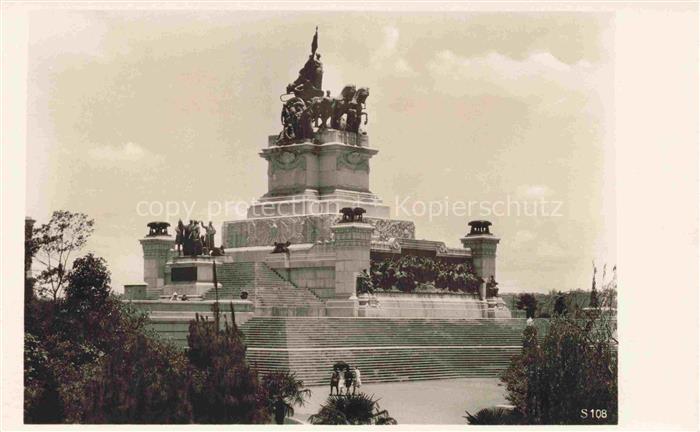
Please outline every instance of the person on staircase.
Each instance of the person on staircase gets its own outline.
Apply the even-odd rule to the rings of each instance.
[[[353,388],[353,392],[354,394],[353,379],[353,372],[350,366],[346,370],[345,368],[344,378],[346,390],[346,394],[350,394],[350,389]]]
[[[330,383],[330,395],[333,395],[333,390],[335,387],[336,393],[336,395],[340,394],[339,392],[339,388],[340,374],[337,369],[334,368],[332,372]]]
[[[361,386],[361,374],[359,369],[356,365],[352,370],[353,374],[353,393],[354,395],[357,388],[358,390]]]

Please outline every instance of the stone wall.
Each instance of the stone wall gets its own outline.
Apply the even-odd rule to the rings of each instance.
[[[374,317],[411,318],[441,318],[472,319],[489,318],[488,302],[480,300],[475,296],[460,294],[428,294],[414,293],[410,294],[400,293],[378,293],[374,296],[378,303],[377,307],[366,306],[360,307],[360,316]]]
[[[292,216],[252,219],[224,222],[222,238],[226,248],[235,248],[259,246],[271,246],[276,242],[282,242],[289,241],[293,244],[327,242],[332,239],[331,227],[340,220],[340,215],[332,214],[317,214],[319,215]],[[409,221],[366,217],[364,221],[375,227],[371,238],[381,241],[387,241],[392,238],[415,239],[415,224]]]

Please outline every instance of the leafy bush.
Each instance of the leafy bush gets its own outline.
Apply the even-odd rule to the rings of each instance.
[[[378,401],[363,393],[360,392],[356,394],[329,396],[327,400],[318,413],[309,417],[309,421],[313,424],[320,425],[386,425],[397,424],[395,419],[392,418],[386,410],[381,410],[378,404]]]
[[[88,423],[142,424],[147,423],[187,423],[191,421],[192,411],[187,395],[188,380],[187,363],[185,356],[173,347],[139,333],[130,333],[120,349],[100,358],[95,364],[90,364],[83,368],[85,379],[74,384],[75,394],[80,395],[81,412],[73,420]]]
[[[161,340],[146,327],[147,318],[143,312],[137,312],[129,305],[110,295],[110,274],[103,259],[89,255],[75,260],[66,280],[65,296],[50,300],[35,298],[27,298],[25,321],[25,423],[122,423],[265,422],[268,418],[255,373],[245,363],[245,350],[240,333],[233,326],[217,332],[211,325],[200,320],[191,325],[189,356]]]
[[[522,418],[515,410],[498,407],[493,407],[491,408],[486,408],[479,411],[474,415],[470,414],[467,410],[465,417],[469,425],[515,425],[522,424]]]
[[[224,323],[223,329],[219,329],[216,321],[210,321],[198,316],[196,320],[190,322],[187,355],[192,371],[192,378],[189,396],[193,410],[193,419],[195,423],[224,423],[228,424],[247,423],[263,423],[268,421],[266,402],[261,395],[261,390],[256,373],[250,368],[245,360],[246,347],[241,333],[235,324]]]
[[[535,326],[528,326],[523,333],[523,349],[521,354],[513,358],[509,367],[502,375],[501,379],[506,385],[509,393],[507,399],[513,404],[525,423],[532,424],[593,424],[598,423],[617,424],[617,342],[613,336],[611,324],[600,313],[587,316],[567,317],[563,316],[552,318],[548,331],[541,343],[538,339],[538,332]],[[593,408],[606,410],[605,418],[595,419],[581,417],[581,408]]]
[[[516,307],[517,309],[526,311],[526,318],[535,318],[535,312],[537,309],[537,301],[534,295],[527,293],[523,293],[518,296]]]
[[[312,391],[304,388],[303,381],[296,379],[296,376],[288,371],[282,372],[273,372],[265,375],[262,381],[262,385],[267,403],[268,413],[274,417],[277,424],[284,424],[284,419],[288,416],[294,416],[294,406],[303,406],[307,397],[310,397]]]

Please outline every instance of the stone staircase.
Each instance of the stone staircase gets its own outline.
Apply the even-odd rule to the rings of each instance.
[[[324,302],[311,291],[307,289],[298,287],[275,270],[271,268],[265,263],[256,263],[256,298],[259,304],[263,306],[283,306],[312,305],[323,306]]]
[[[254,301],[255,285],[255,264],[248,262],[235,262],[231,263],[224,263],[217,266],[217,279],[221,286],[218,293],[220,299],[239,299],[241,291],[247,291],[249,294],[249,299]],[[215,300],[216,294],[213,289],[204,294],[204,300]]]
[[[257,314],[269,316],[296,316],[321,315],[325,314],[325,303],[311,291],[297,286],[265,263],[239,262],[233,263],[223,263],[217,267],[217,278],[221,285],[218,294],[220,299],[232,299],[239,298],[242,291],[247,291],[249,295],[248,299],[255,304]],[[204,294],[204,300],[214,300],[217,296],[213,289]]]
[[[508,365],[511,357],[520,352],[522,331],[526,320],[514,319],[503,320],[485,319],[466,320],[450,319],[352,318],[280,318],[255,316],[240,328],[246,336],[248,362],[262,373],[289,368],[308,385],[327,385],[331,366],[339,360],[359,367],[364,383],[406,381],[467,377],[497,377]]]

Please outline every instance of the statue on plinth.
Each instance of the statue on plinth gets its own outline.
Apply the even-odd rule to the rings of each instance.
[[[280,97],[283,103],[280,117],[283,128],[278,137],[277,145],[285,145],[301,141],[312,140],[318,131],[326,129],[330,119],[330,128],[356,133],[361,133],[360,126],[368,123],[368,114],[364,111],[366,107],[365,102],[369,95],[369,89],[365,87],[357,89],[355,85],[350,84],[344,87],[339,97],[332,98],[329,91],[324,92],[322,88],[323,76],[323,66],[320,60],[321,55],[316,52],[318,45],[318,26],[312,41],[310,56],[300,71],[296,80],[287,86],[285,94]],[[364,123],[361,122],[364,115]]]
[[[320,60],[321,54],[317,53],[318,43],[318,27],[317,27],[312,41],[311,48],[311,53],[307,61],[299,72],[298,78],[292,83],[287,86],[287,93],[293,93],[297,96],[308,102],[314,97],[323,96],[322,86],[323,74],[323,66]]]
[[[192,220],[190,220],[189,224],[182,227],[181,236],[182,254],[185,256],[198,256],[203,254],[203,242],[200,236],[200,231],[199,222]],[[181,230],[180,224],[178,224],[178,230]]]
[[[211,253],[215,247],[214,238],[216,231],[211,221],[210,220],[209,225],[205,225],[203,221],[200,221],[201,225],[205,231],[205,235],[203,237],[203,245],[206,250]]]
[[[178,222],[176,230],[176,249],[179,257],[180,255],[181,257],[185,236],[185,226],[181,219]]]

